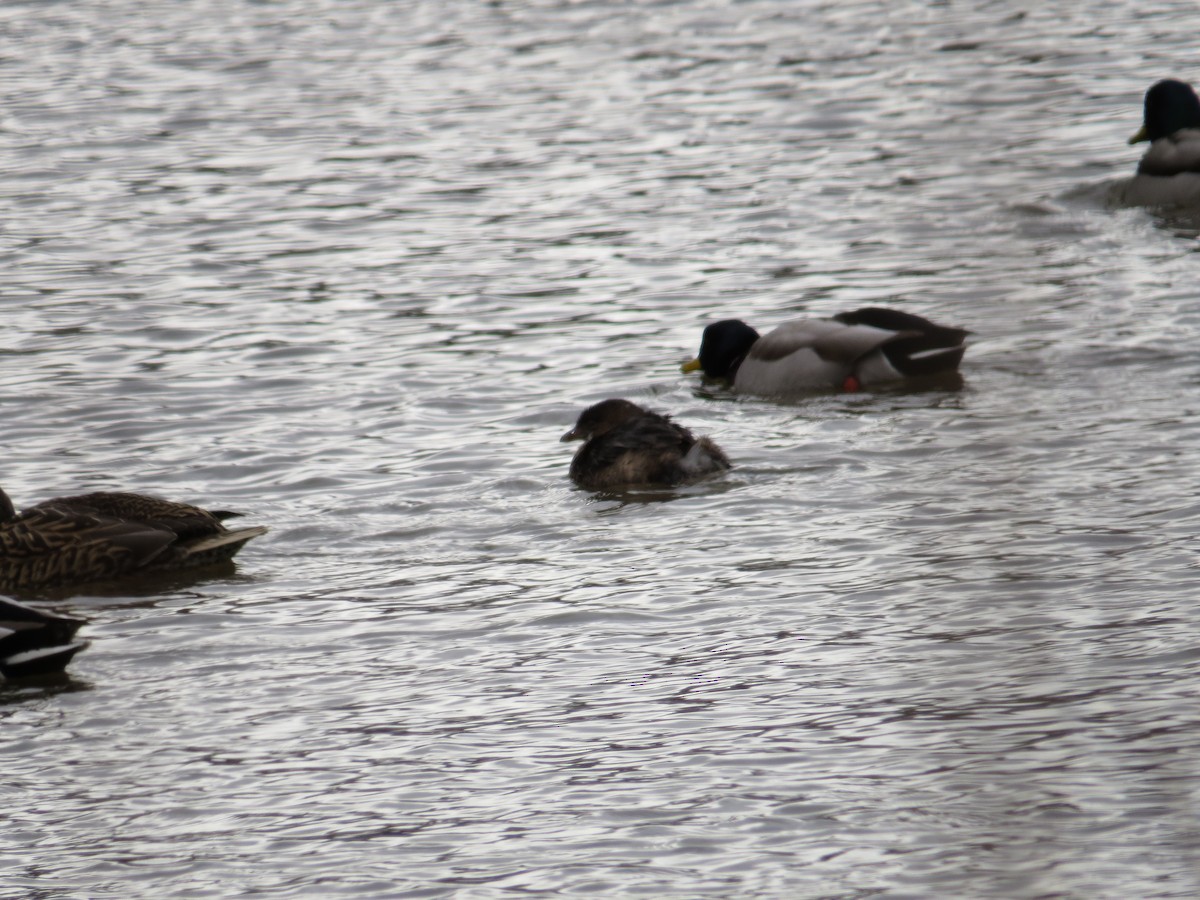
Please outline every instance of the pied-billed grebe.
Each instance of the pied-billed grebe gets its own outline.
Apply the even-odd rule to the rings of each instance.
[[[674,422],[667,416],[653,412],[624,399],[608,399],[589,407],[579,417],[575,426],[561,437],[562,441],[583,440],[584,444],[573,457],[569,473],[575,483],[588,490],[609,490],[618,488],[654,485],[675,485],[728,469],[731,464],[724,452],[707,437],[697,438],[686,428]]]
[[[0,489],[0,590],[10,591],[108,580],[141,571],[191,568],[230,560],[247,541],[268,531],[264,526],[230,530],[221,521],[239,514],[230,512],[212,512],[190,505],[132,493],[96,493],[51,499],[16,513],[8,496]]]
[[[910,380],[955,376],[965,350],[966,330],[941,326],[919,316],[890,309],[871,307],[838,314],[830,319],[801,319],[784,323],[764,336],[740,320],[723,320],[705,327],[698,357],[682,366],[684,373],[702,369],[708,377],[729,379],[735,391],[770,396],[825,390],[854,390]]]

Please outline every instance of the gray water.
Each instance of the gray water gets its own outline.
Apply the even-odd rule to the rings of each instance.
[[[58,683],[0,686],[5,825],[0,834],[2,898],[395,897],[1190,897],[1200,893],[1200,612],[1197,608],[1198,219],[1113,207],[1107,200],[1134,168],[1142,91],[1160,76],[1199,79],[1196,4],[726,0],[147,2],[12,2],[0,7],[0,311],[0,481],[19,505],[82,489],[133,489],[243,512],[272,531],[243,550],[235,571],[45,599],[42,606],[85,618],[90,645]],[[974,332],[961,390],[817,396],[789,404],[734,397],[679,372],[708,320],[735,315],[759,324],[887,303]],[[572,448],[556,440],[589,402],[628,396],[717,439],[738,464],[728,475],[671,492],[596,497],[565,479]]]

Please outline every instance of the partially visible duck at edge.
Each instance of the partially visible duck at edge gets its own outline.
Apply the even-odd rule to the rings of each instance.
[[[75,641],[74,636],[82,621],[45,612],[6,598],[0,598],[0,674],[7,680],[60,673],[79,650],[87,646],[87,641]]]
[[[186,504],[134,493],[102,492],[50,499],[17,513],[7,495],[0,489],[0,591],[9,592],[105,581],[141,572],[187,569],[228,561],[251,539],[267,532],[267,527],[227,528],[222,521],[240,514],[226,511],[210,511]]]
[[[1149,140],[1150,145],[1139,162],[1136,175],[1124,186],[1120,199],[1128,205],[1145,206],[1200,206],[1200,100],[1191,86],[1179,80],[1167,79],[1153,84],[1145,94],[1142,126],[1129,140],[1130,145]]]
[[[764,336],[739,319],[717,321],[704,328],[698,357],[682,365],[683,373],[701,370],[710,378],[728,379],[736,392],[767,396],[783,396],[820,391],[852,391],[906,382],[960,381],[957,370],[965,351],[966,329],[938,325],[922,317],[891,309],[868,307],[827,318],[799,319],[783,323]]]
[[[561,441],[584,440],[570,464],[569,477],[581,488],[597,491],[646,486],[672,486],[695,480],[730,468],[731,464],[725,453],[708,437],[696,438],[690,430],[674,422],[668,416],[656,413],[624,399],[607,399],[592,406],[582,412],[573,428],[562,436]]]

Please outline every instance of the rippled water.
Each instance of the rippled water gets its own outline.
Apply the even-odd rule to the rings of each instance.
[[[808,896],[1183,897],[1200,893],[1200,615],[1197,611],[1197,220],[1110,207],[1106,199],[1134,168],[1142,91],[1160,76],[1196,79],[1194,4],[751,2],[105,2],[17,2],[0,7],[0,186],[2,483],[18,504],[91,488],[137,489],[245,512],[272,532],[243,551],[236,572],[59,599],[51,607],[86,618],[91,644],[60,683],[0,687],[7,817],[0,848],[0,897]],[[764,326],[801,313],[827,314],[869,303],[893,304],[974,331],[962,391],[823,396],[788,405],[732,397],[678,373],[706,321],[734,314]],[[718,439],[738,464],[728,476],[666,494],[593,498],[565,480],[571,449],[556,440],[584,405],[606,396],[630,396]]]

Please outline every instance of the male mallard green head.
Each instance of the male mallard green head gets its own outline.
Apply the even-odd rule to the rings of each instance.
[[[1200,128],[1200,99],[1189,84],[1173,79],[1166,79],[1156,83],[1145,93],[1143,125],[1129,140],[1130,144],[1167,137],[1183,129]]]
[[[733,378],[737,368],[760,336],[756,330],[739,319],[728,319],[709,324],[704,330],[698,357],[682,365],[682,372],[687,373],[702,369],[707,376],[714,378]]]

